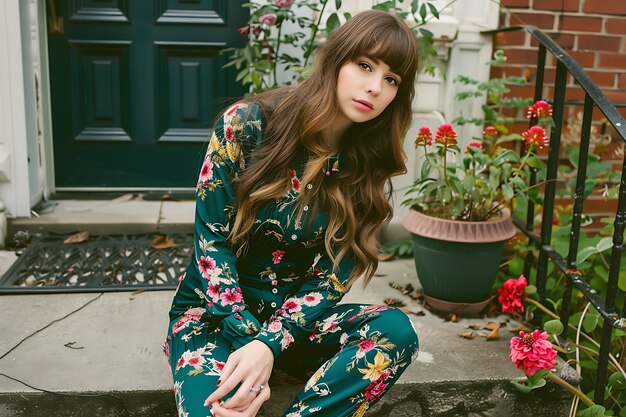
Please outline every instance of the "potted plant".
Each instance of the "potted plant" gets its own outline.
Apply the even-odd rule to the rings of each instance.
[[[458,135],[451,124],[441,124],[434,135],[428,127],[421,127],[415,141],[416,150],[424,155],[421,174],[406,194],[409,198],[402,203],[411,207],[402,225],[412,233],[412,244],[417,272],[427,304],[437,311],[470,314],[478,313],[490,300],[506,240],[514,236],[516,231],[510,218],[514,199],[518,196],[518,203],[525,205],[530,190],[527,179],[532,168],[542,171],[546,168],[537,156],[537,150],[547,145],[548,138],[543,126],[533,126],[521,134],[504,134],[493,126],[485,126],[482,143],[474,140],[462,152],[458,145]],[[551,124],[552,108],[546,101],[538,101],[529,108],[528,115],[539,124]],[[515,140],[522,140],[522,153],[501,145]]]

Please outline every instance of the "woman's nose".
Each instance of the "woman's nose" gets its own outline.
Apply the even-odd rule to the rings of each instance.
[[[382,79],[377,79],[373,80],[369,83],[367,88],[367,92],[371,94],[376,95],[380,94],[382,87]]]

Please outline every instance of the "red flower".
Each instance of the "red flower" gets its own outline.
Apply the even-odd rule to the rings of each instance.
[[[248,36],[250,32],[250,26],[245,26],[238,29],[238,33],[242,36]]]
[[[374,344],[372,340],[370,339],[365,339],[358,344],[360,349],[364,351],[365,352],[367,352],[374,348]]]
[[[453,128],[451,124],[443,124],[439,126],[435,135],[435,142],[442,144],[447,147],[457,145],[457,140],[458,134]]]
[[[531,333],[520,332],[518,337],[513,337],[510,342],[510,347],[511,351],[509,357],[515,364],[517,369],[523,370],[527,376],[531,376],[542,369],[551,370],[555,365],[557,352],[553,349],[552,345],[548,340],[548,333],[536,330]]]
[[[493,126],[486,126],[484,129],[483,133],[484,137],[488,138],[489,139],[495,138],[498,134],[498,133],[497,129]]]
[[[285,253],[285,251],[281,250],[277,250],[272,253],[273,257],[273,263],[275,264],[279,264],[282,260],[283,257]]]
[[[287,311],[292,312],[290,313],[296,312],[301,310],[301,306],[300,305],[296,300],[292,299],[287,299],[283,304],[282,308]]]
[[[294,191],[299,192],[301,188],[301,181],[297,178],[296,173],[296,171],[292,169],[289,169],[289,173],[292,183],[292,187]]]
[[[223,305],[228,305],[243,302],[242,292],[240,288],[226,288],[220,295],[221,300]]]
[[[258,36],[261,32],[261,27],[258,25],[254,25],[256,26],[252,26],[251,31],[254,36]]]
[[[204,184],[209,180],[213,178],[213,163],[210,159],[206,159],[203,164],[203,165],[201,169],[199,182],[200,182],[202,186]]]
[[[272,26],[276,24],[277,19],[277,15],[275,14],[266,14],[259,17],[259,22],[260,24],[264,24],[268,26]]]
[[[420,129],[415,141],[415,146],[416,148],[421,145],[431,145],[432,143],[432,134],[431,129],[425,126],[421,126]]]
[[[373,401],[380,397],[385,389],[389,385],[384,382],[390,375],[392,371],[389,369],[387,369],[380,374],[379,378],[373,381],[366,387],[365,394],[365,398],[369,401]]]
[[[497,290],[499,294],[498,300],[502,306],[502,311],[505,313],[522,313],[524,310],[522,299],[524,290],[528,284],[526,279],[522,274],[516,279],[512,278],[504,282],[503,286]]]
[[[233,140],[234,135],[234,131],[232,125],[229,124],[224,127],[224,134],[227,141],[230,142]]]
[[[208,257],[201,256],[198,262],[198,267],[200,272],[203,277],[208,279],[210,276],[211,272],[216,268],[216,264],[215,260],[210,257],[206,256]]]
[[[533,105],[528,108],[527,114],[527,118],[534,118],[536,117],[540,119],[547,118],[552,116],[553,112],[552,106],[547,102],[543,100],[537,100]]]
[[[481,143],[474,141],[472,143],[471,141],[467,147],[466,146],[466,151],[469,151],[469,148],[473,148],[471,147],[477,148],[481,150],[483,150],[483,147]]]
[[[279,7],[284,8],[289,8],[293,5],[294,1],[295,0],[275,0],[274,4]]]
[[[527,146],[533,145],[533,143],[538,145],[540,148],[548,144],[548,138],[545,131],[542,127],[538,126],[533,126],[521,134]]]
[[[215,360],[217,361],[214,362],[216,368],[218,371],[222,371],[226,363]]]

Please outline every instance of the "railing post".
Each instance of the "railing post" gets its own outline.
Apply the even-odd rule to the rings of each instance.
[[[556,68],[553,113],[553,118],[555,125],[551,130],[548,161],[544,196],[544,202],[541,229],[541,241],[542,247],[540,251],[537,272],[536,286],[542,301],[544,296],[547,272],[548,255],[543,248],[550,245],[551,239],[554,204],[556,189],[556,180],[558,168],[561,132],[564,110],[564,104],[567,76],[567,72],[564,64],[559,60]]]
[[[614,226],[613,241],[613,246],[611,254],[609,275],[607,287],[607,292],[605,300],[605,309],[608,315],[615,315],[615,304],[623,246],[624,230],[626,226],[626,151],[623,156],[622,174],[619,191],[618,206]],[[611,336],[613,328],[609,321],[605,319],[602,331],[602,338],[601,338],[595,389],[594,394],[594,401],[598,404],[602,404],[604,400],[605,387],[607,375],[608,359],[611,341]]]
[[[574,196],[574,206],[567,259],[567,268],[571,273],[575,273],[579,239],[583,208],[588,156],[594,102],[587,93],[585,96],[584,107],[578,163],[578,167],[576,185]],[[565,288],[560,315],[564,330],[561,337],[566,339],[567,337],[571,305],[572,284],[568,278],[565,282]]]

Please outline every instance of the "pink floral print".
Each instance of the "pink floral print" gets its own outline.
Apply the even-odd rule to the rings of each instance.
[[[273,252],[272,253],[273,258],[273,262],[274,264],[278,264],[282,261],[283,255],[284,257],[285,251],[283,250],[277,250]]]

